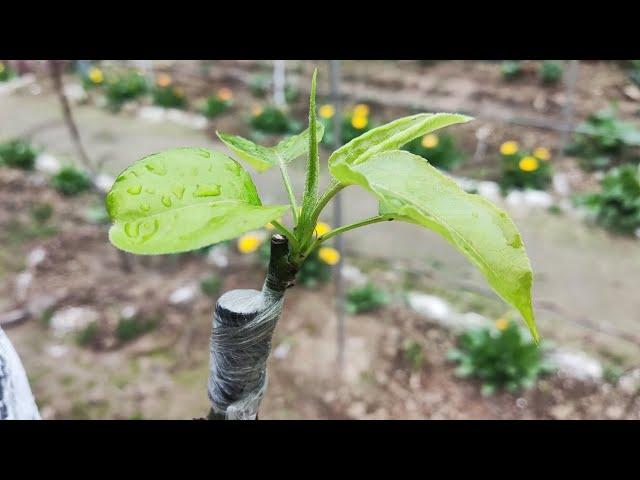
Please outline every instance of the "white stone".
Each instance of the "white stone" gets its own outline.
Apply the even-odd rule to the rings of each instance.
[[[449,319],[449,325],[454,328],[465,330],[480,328],[491,327],[493,323],[489,319],[475,312],[467,312],[467,313],[452,315]]]
[[[553,174],[552,183],[554,191],[559,195],[564,196],[568,196],[571,192],[571,190],[568,179],[567,174],[560,172]]]
[[[30,271],[25,271],[18,274],[15,279],[15,296],[18,301],[21,302],[26,300],[28,291],[33,279],[33,275]]]
[[[523,197],[524,203],[528,206],[534,208],[546,208],[550,207],[553,203],[553,199],[551,195],[545,191],[537,190],[525,190]]]
[[[165,120],[166,116],[166,112],[164,108],[152,106],[144,106],[138,111],[138,115],[141,119],[153,122],[161,122]]]
[[[46,348],[46,353],[50,356],[54,358],[59,358],[63,356],[67,353],[69,349],[66,346],[62,345],[51,345]]]
[[[113,185],[115,179],[111,176],[106,174],[100,173],[102,174],[98,174],[94,180],[94,183],[97,188],[103,192],[108,192]]]
[[[50,322],[50,326],[56,336],[60,337],[72,332],[75,332],[80,330],[99,319],[99,313],[94,309],[86,307],[67,307],[53,314]]]
[[[41,94],[42,90],[41,86],[36,83],[34,83],[29,87],[28,92],[32,95],[37,95]]]
[[[60,163],[54,156],[46,153],[41,153],[36,157],[35,164],[35,170],[48,174],[54,174],[58,172],[61,168]]]
[[[640,389],[640,368],[631,371],[621,376],[618,383],[619,388],[624,392],[630,395],[637,393]]]
[[[291,345],[286,342],[279,345],[275,348],[273,352],[273,356],[277,359],[283,359],[287,357],[291,349]]]
[[[66,84],[64,87],[64,93],[67,98],[73,102],[80,103],[86,101],[88,97],[86,92],[82,85],[75,83],[73,84]]]
[[[229,264],[228,254],[228,250],[227,246],[223,245],[218,245],[211,248],[208,253],[206,258],[206,262],[211,265],[215,266],[222,269],[226,268]]]
[[[488,181],[482,181],[477,184],[476,188],[479,194],[484,197],[492,201],[499,201],[501,197],[500,187],[496,182]]]
[[[20,76],[16,77],[6,82],[0,82],[0,94],[11,94],[15,92],[20,89],[30,85],[34,83],[36,79],[34,74],[27,74]]]
[[[523,192],[518,190],[512,190],[506,195],[505,200],[506,204],[512,207],[523,207],[524,201]]]
[[[348,264],[344,264],[342,268],[342,275],[346,282],[355,286],[361,286],[367,283],[367,277],[361,270],[354,266]]]
[[[169,300],[171,304],[176,305],[182,305],[187,304],[194,300],[198,291],[195,285],[191,284],[179,288],[171,293]]]
[[[603,371],[602,366],[598,360],[589,356],[585,353],[565,350],[556,350],[549,353],[547,356],[548,361],[557,367],[559,372],[567,377],[582,381],[598,381],[602,379]]]
[[[120,313],[120,317],[123,319],[130,319],[134,317],[135,317],[138,312],[138,310],[136,306],[132,305],[128,305],[124,307],[123,307]]]
[[[33,250],[27,255],[26,262],[27,268],[32,269],[36,267],[46,258],[46,251],[43,247],[38,247]]]
[[[441,321],[449,318],[452,312],[448,303],[439,297],[417,292],[410,292],[407,297],[409,305],[412,309],[421,314],[434,320]]]

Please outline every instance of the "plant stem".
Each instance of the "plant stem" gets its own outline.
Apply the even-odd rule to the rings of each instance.
[[[332,179],[326,190],[316,204],[310,218],[314,221],[314,228],[319,216],[321,212],[330,200],[341,190],[347,186],[347,185],[340,183],[337,179]]]
[[[291,244],[292,248],[296,251],[299,245],[294,233],[289,230],[285,226],[274,220],[270,222],[278,231],[288,239]]]
[[[294,227],[298,222],[297,202],[296,201],[295,196],[289,176],[284,162],[280,161],[279,166],[282,176],[283,181],[285,185],[291,206]]]

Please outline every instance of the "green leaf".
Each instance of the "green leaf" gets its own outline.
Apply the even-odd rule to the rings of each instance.
[[[288,163],[306,153],[308,151],[310,131],[307,129],[299,134],[284,139],[273,147],[265,147],[239,136],[216,132],[221,141],[227,145],[239,158],[245,161],[257,171],[262,172],[274,166],[279,164],[279,162]],[[324,127],[320,125],[317,132],[317,142],[321,142],[324,131]]]
[[[442,236],[465,255],[480,270],[496,293],[520,311],[535,340],[539,339],[532,306],[531,291],[533,276],[531,267],[519,232],[506,213],[482,197],[467,193],[452,180],[440,172],[421,157],[405,151],[390,151],[370,157],[367,161],[351,166],[355,175],[349,178],[361,179],[358,183],[375,194],[379,198],[382,213],[397,215],[397,219],[414,223],[429,228]]]
[[[317,200],[318,188],[319,166],[319,160],[317,139],[316,96],[317,69],[313,72],[309,104],[309,153],[307,166],[307,170],[299,230],[303,244],[312,234],[315,225],[311,225],[311,221],[310,216]]]
[[[398,149],[405,144],[418,137],[453,124],[467,122],[473,118],[464,115],[445,113],[424,113],[415,115],[404,117],[371,130],[354,139],[332,153],[328,162],[330,172],[344,184],[358,183],[363,180],[349,167],[365,162],[374,155],[387,151]]]
[[[136,162],[119,175],[106,198],[107,212],[114,223],[109,232],[109,239],[117,247],[128,252],[140,254],[162,254],[188,251],[233,238],[247,231],[260,228],[270,221],[278,219],[289,206],[262,206],[256,188],[247,172],[234,160],[223,154],[200,148],[177,148],[148,156]]]

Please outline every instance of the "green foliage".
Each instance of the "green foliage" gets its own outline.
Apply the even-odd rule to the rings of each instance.
[[[640,86],[640,60],[630,60],[626,63],[628,63],[628,68],[627,72],[630,80],[636,85]]]
[[[517,60],[504,60],[501,65],[501,73],[504,79],[509,80],[513,80],[521,76],[523,72],[521,61]]]
[[[522,190],[529,189],[545,190],[549,185],[552,179],[552,169],[550,161],[541,159],[524,150],[520,150],[510,155],[501,154],[501,160],[502,174],[499,183],[503,193],[516,189]]]
[[[152,91],[152,98],[153,104],[161,107],[183,109],[187,107],[187,100],[181,87],[171,85],[163,86],[155,85]]]
[[[251,77],[249,81],[249,87],[252,94],[256,97],[261,98],[265,97],[269,89],[270,82],[268,76],[264,74],[256,74]]]
[[[46,203],[39,203],[32,206],[29,213],[36,223],[43,224],[47,222],[51,217],[53,213],[53,208],[50,204]]]
[[[299,282],[310,285],[330,276],[330,266],[340,259],[338,253],[320,245],[334,236],[354,228],[385,220],[401,220],[431,229],[445,238],[476,266],[499,295],[519,310],[536,340],[537,336],[531,297],[533,274],[519,233],[506,213],[478,195],[468,194],[453,181],[420,157],[398,149],[415,139],[446,126],[469,121],[470,117],[454,114],[419,114],[405,117],[363,133],[331,154],[328,161],[333,178],[325,192],[318,192],[319,163],[317,143],[322,130],[315,121],[315,73],[310,95],[309,131],[269,149],[240,138],[221,134],[221,138],[239,156],[259,170],[278,164],[291,205],[263,206],[249,176],[238,163],[225,155],[198,148],[173,149],[143,158],[131,166],[118,177],[106,200],[109,214],[114,223],[109,234],[112,243],[123,250],[141,254],[175,253],[201,248],[260,228],[270,222],[278,232],[288,238],[290,251],[287,260],[300,269]],[[322,211],[336,193],[350,185],[358,185],[374,194],[379,199],[380,215],[319,234],[315,227]],[[303,146],[308,143],[307,175],[301,211],[286,170],[287,163],[306,151]],[[352,112],[363,127],[368,114],[368,107],[359,105]],[[280,224],[280,218],[291,207],[293,228]],[[247,253],[255,251],[260,243],[250,239],[243,249]]]
[[[346,302],[345,309],[347,313],[354,314],[376,311],[389,303],[389,297],[387,292],[377,287],[373,283],[369,282],[365,286],[349,289],[346,296]]]
[[[127,71],[115,75],[108,78],[104,86],[104,92],[108,105],[112,110],[116,111],[120,110],[123,104],[136,99],[142,96],[148,92],[148,86],[146,78],[140,73],[136,71]]]
[[[266,106],[253,114],[250,120],[250,125],[258,131],[267,134],[284,134],[290,132],[292,129],[292,124],[286,113],[282,110],[274,106]]]
[[[411,366],[412,370],[419,371],[422,367],[425,361],[425,356],[421,345],[416,341],[411,339],[407,339],[402,343],[402,348],[403,356],[406,362]]]
[[[222,278],[215,274],[208,276],[200,282],[201,291],[206,295],[210,297],[217,297],[220,291],[222,284]]]
[[[51,178],[51,184],[56,191],[68,196],[72,196],[87,190],[91,188],[91,181],[87,174],[71,166],[67,166],[63,168]]]
[[[154,329],[160,322],[160,318],[156,317],[147,318],[135,316],[130,318],[121,318],[118,323],[115,331],[115,335],[118,340],[122,342],[128,342]]]
[[[234,102],[230,99],[223,99],[217,94],[211,95],[206,99],[205,104],[202,110],[203,115],[209,118],[213,118],[223,113],[229,109]]]
[[[544,362],[539,348],[532,342],[526,338],[515,323],[510,322],[507,327],[502,330],[488,328],[471,330],[461,335],[458,340],[458,348],[449,352],[449,358],[459,364],[456,370],[457,375],[464,377],[475,377],[481,381],[483,394],[490,395],[500,388],[505,388],[509,391],[514,393],[524,388],[529,388],[533,386],[539,376],[550,371],[550,366]]]
[[[18,138],[0,144],[0,165],[4,164],[9,167],[18,168],[26,170],[32,170],[35,165],[35,161],[38,151],[26,140]]]
[[[434,166],[446,170],[451,170],[463,162],[464,158],[461,152],[456,148],[453,137],[449,135],[443,135],[427,134],[422,137],[418,137],[407,144],[402,148],[412,153],[420,156],[428,160]]]
[[[567,153],[579,157],[581,167],[588,171],[607,169],[614,165],[624,163],[627,158],[632,153],[630,147],[640,145],[640,131],[633,123],[623,121],[617,118],[616,108],[610,107],[592,114],[582,123],[578,126],[572,142],[567,149]]]
[[[98,322],[93,322],[88,325],[76,333],[75,340],[78,345],[85,347],[92,346],[96,344],[99,338],[100,334],[100,328]]]
[[[114,223],[109,232],[110,241],[119,248],[133,253],[144,254],[176,253],[196,249],[236,237],[242,233],[260,228],[269,222],[278,218],[287,210],[288,206],[262,206],[253,181],[240,164],[223,154],[200,148],[176,148],[145,157],[128,168],[118,176],[114,185],[106,198],[107,212]]]
[[[561,80],[563,73],[563,69],[562,62],[558,61],[550,60],[546,60],[542,62],[542,63],[538,72],[541,82],[545,84],[554,84]]]
[[[2,62],[0,62],[0,82],[5,82],[11,79],[16,76],[15,72],[9,65]]]
[[[300,99],[300,92],[298,88],[292,85],[287,85],[285,88],[285,101],[288,103],[294,103]]]
[[[576,203],[584,206],[594,215],[596,222],[606,228],[618,233],[632,235],[640,226],[640,174],[636,166],[626,164],[609,171],[601,181],[601,192],[576,198]]]

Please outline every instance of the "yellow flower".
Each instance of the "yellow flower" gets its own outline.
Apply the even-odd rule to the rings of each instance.
[[[245,234],[238,239],[237,243],[237,247],[240,253],[246,254],[255,252],[263,241],[257,236],[253,234]]]
[[[275,228],[271,222],[270,222],[266,224],[265,227],[268,231],[272,231],[276,229]]]
[[[354,107],[353,114],[355,116],[367,117],[369,115],[370,111],[368,105],[364,104],[358,104]]]
[[[331,226],[326,223],[322,222],[318,222],[316,225],[315,230],[315,234],[319,237],[331,231]]]
[[[262,112],[263,111],[262,107],[256,105],[252,107],[252,115],[255,117],[259,116]]]
[[[5,67],[3,63],[0,63],[0,73],[2,73],[5,69]]]
[[[103,82],[104,78],[103,72],[98,68],[94,67],[89,70],[88,76],[92,83],[98,84]]]
[[[163,74],[158,75],[156,81],[157,85],[161,87],[165,87],[169,86],[172,82],[171,76],[167,74],[161,73]]]
[[[363,129],[367,126],[368,122],[368,120],[366,116],[358,115],[354,115],[351,120],[351,123],[354,128],[359,130]]]
[[[439,139],[437,135],[433,134],[426,134],[422,139],[421,143],[423,147],[428,148],[433,148],[437,146],[439,142]]]
[[[320,106],[319,113],[320,117],[324,118],[325,119],[329,119],[333,117],[335,112],[333,105],[327,104]]]
[[[539,147],[534,150],[533,155],[537,158],[544,161],[548,161],[551,157],[551,155],[550,151],[546,148],[542,147]]]
[[[509,320],[508,320],[504,317],[497,320],[496,319],[495,325],[498,330],[505,330],[509,325]]]
[[[233,95],[231,89],[224,87],[226,88],[221,88],[218,92],[218,98],[223,101],[227,101],[232,99]]]
[[[508,141],[503,143],[500,147],[500,153],[503,155],[512,155],[516,153],[519,149],[519,144],[515,141]]]
[[[530,156],[526,156],[521,159],[519,163],[519,168],[524,171],[527,172],[531,172],[537,170],[539,166],[538,160],[534,157]]]
[[[329,265],[336,265],[340,260],[340,253],[335,249],[331,247],[321,247],[318,252],[318,256],[321,260]]]

